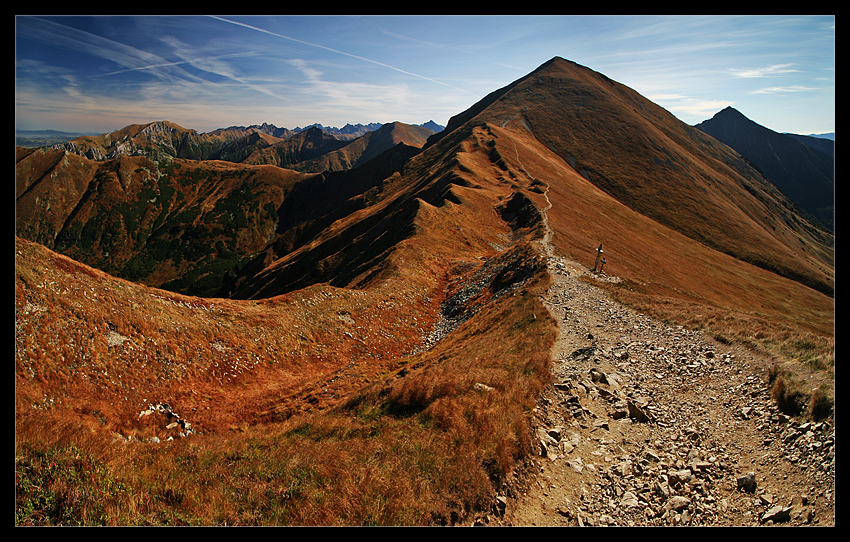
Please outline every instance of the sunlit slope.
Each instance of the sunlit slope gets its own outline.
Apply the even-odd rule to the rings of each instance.
[[[16,233],[21,237],[37,242],[89,265],[126,279],[195,295],[215,296],[237,273],[247,257],[263,249],[274,235],[279,221],[278,209],[286,194],[308,175],[272,166],[250,166],[221,161],[170,160],[157,163],[144,156],[125,156],[111,160],[97,162],[60,150],[38,149],[27,153],[21,152],[16,165]]]
[[[750,315],[783,325],[830,335],[834,332],[834,299],[802,284],[714,249],[630,208],[606,193],[573,169],[551,150],[547,149],[515,119],[504,128],[489,127],[498,142],[497,149],[512,171],[518,171],[550,186],[546,197],[532,192],[528,195],[541,207],[551,202],[551,207],[547,213],[555,247],[589,268],[593,266],[597,247],[602,243],[606,262],[604,269],[607,275],[621,280],[612,286],[626,299],[657,309],[658,303],[688,304],[690,309],[707,317],[716,309],[740,316]]]
[[[831,295],[834,285],[834,238],[801,218],[787,198],[728,147],[681,121],[632,90],[596,72],[557,57],[528,76],[488,96],[482,103],[457,116],[439,136],[447,137],[460,123],[503,125],[510,122],[523,129],[589,181],[631,209],[708,246]]]

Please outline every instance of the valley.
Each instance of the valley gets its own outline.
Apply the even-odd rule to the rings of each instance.
[[[454,117],[441,132],[394,123],[353,139],[330,141],[316,126],[284,139],[255,130],[229,145],[166,123],[75,143],[77,149],[16,149],[15,381],[17,524],[212,525],[834,525],[834,235],[808,221],[787,197],[734,151],[604,75],[557,57]],[[109,140],[147,150],[115,156]],[[605,260],[602,270],[591,269],[601,244]],[[757,485],[738,481],[752,471]]]

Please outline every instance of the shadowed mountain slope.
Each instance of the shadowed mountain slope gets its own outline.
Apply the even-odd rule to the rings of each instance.
[[[274,143],[264,148],[256,150],[242,160],[242,163],[254,165],[271,165],[288,168],[301,162],[312,160],[346,146],[347,142],[336,138],[317,127],[312,127],[289,138]]]
[[[16,235],[42,244],[87,264],[126,279],[201,295],[217,295],[226,277],[232,276],[247,256],[263,249],[274,234],[278,218],[277,210],[287,192],[307,176],[293,171],[269,166],[248,166],[219,161],[195,161],[178,159],[157,163],[143,156],[128,156],[97,162],[60,150],[43,148],[27,151],[19,149],[16,167]]]
[[[834,230],[835,180],[834,155],[834,142],[810,137],[778,133],[755,123],[733,108],[727,107],[695,127],[733,148],[755,166],[787,196],[821,225],[829,229]]]
[[[210,155],[209,159],[214,160],[224,160],[232,162],[241,162],[253,153],[281,142],[283,138],[272,136],[262,132],[254,132],[238,139],[228,144],[218,151]]]

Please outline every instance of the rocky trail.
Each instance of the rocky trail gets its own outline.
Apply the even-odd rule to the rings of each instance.
[[[540,454],[507,488],[497,505],[502,515],[498,524],[522,526],[608,526],[700,525],[735,526],[775,524],[806,525],[834,525],[835,431],[829,423],[799,423],[779,412],[767,390],[769,362],[746,349],[722,344],[703,334],[661,323],[610,300],[592,281],[616,279],[553,255],[546,235],[545,240],[553,283],[544,301],[561,328],[553,353],[554,386],[539,400],[534,419]]]
[[[835,429],[828,422],[798,422],[780,412],[769,395],[768,372],[772,362],[744,347],[723,344],[704,334],[659,322],[612,301],[594,282],[619,280],[555,254],[547,212],[552,207],[546,182],[545,205],[540,211],[545,233],[540,240],[553,283],[542,301],[559,324],[559,336],[552,352],[554,384],[539,399],[533,421],[540,452],[507,483],[495,506],[496,518],[489,524],[523,526],[662,526],[835,525]],[[537,180],[524,168],[516,151],[517,164],[532,181]],[[517,116],[502,123],[503,128]]]

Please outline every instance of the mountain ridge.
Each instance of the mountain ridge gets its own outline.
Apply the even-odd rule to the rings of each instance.
[[[832,272],[826,268],[832,264],[832,240],[797,217],[792,204],[757,171],[727,152],[728,147],[704,136],[702,131],[686,125],[635,92],[583,66],[556,58],[514,83],[492,93],[466,111],[454,116],[445,130],[426,139],[419,154],[426,154],[439,145],[452,149],[472,134],[472,126],[486,122],[499,127],[515,121],[568,164],[572,169],[622,203],[713,248],[803,282],[824,292],[832,292]],[[305,150],[329,143],[338,151],[346,144],[314,127],[291,138],[271,143],[256,152],[266,154],[276,148],[291,158],[245,158],[246,162],[288,167],[327,154],[326,150]],[[121,143],[144,132],[160,138],[171,149],[190,132],[169,122],[144,126],[134,125],[104,139]],[[660,202],[654,195],[658,187],[655,178],[664,178],[668,199]],[[256,141],[271,142],[254,134]],[[708,197],[694,198],[695,191]],[[379,136],[380,130],[368,134]]]
[[[270,165],[126,155],[97,162],[60,149],[16,149],[16,439],[16,486],[21,503],[44,503],[40,488],[66,487],[63,513],[121,523],[242,524],[500,524],[529,487],[544,486],[540,461],[563,471],[571,499],[592,504],[577,512],[565,501],[534,500],[527,509],[557,521],[650,524],[747,524],[761,521],[760,505],[733,480],[753,465],[764,502],[787,502],[805,492],[825,524],[833,507],[828,464],[813,477],[783,451],[765,461],[798,425],[780,416],[822,418],[834,378],[834,236],[810,224],[791,201],[732,149],[600,73],[557,57],[453,117],[447,128],[418,147],[400,142],[351,170],[305,173]],[[620,478],[659,480],[651,449],[669,466],[688,456],[693,481],[714,480],[687,495],[703,506],[684,513],[678,469],[634,510],[619,499]],[[39,504],[19,507],[29,521],[60,522],[63,517]],[[79,482],[51,484],[67,467]],[[68,458],[48,453],[56,444],[71,446]],[[171,126],[156,128],[176,151]],[[74,498],[82,488],[97,491],[98,499]],[[831,421],[803,428],[829,434]],[[110,512],[98,515],[90,508],[105,502]],[[618,303],[643,314],[624,317]],[[105,477],[121,484],[86,486]],[[104,271],[111,264],[124,275],[118,278]],[[795,525],[807,516],[794,510]]]
[[[702,132],[681,122],[670,113],[603,75],[570,61],[557,58],[544,64],[526,77],[490,94],[469,110],[453,118],[445,132],[451,133],[453,123],[489,121],[497,125],[517,119],[545,145],[553,149],[578,172],[624,204],[718,250],[799,278],[803,274],[812,274],[808,284],[827,292],[833,289],[830,273],[823,275],[820,266],[833,265],[830,235],[816,231],[806,222],[799,219],[792,203],[757,171],[740,162],[713,139],[705,139]],[[692,197],[695,185],[707,194],[717,194],[716,185],[707,179],[723,179],[736,210],[732,213],[726,201]],[[657,206],[655,177],[665,179],[669,201]],[[795,254],[811,252],[812,247],[798,241],[798,232],[811,239],[817,250],[800,260]],[[775,207],[766,216],[778,213],[785,217],[778,223],[764,220],[763,205]],[[556,96],[566,107],[543,109],[547,96]],[[783,264],[766,254],[776,249],[783,253]]]
[[[140,124],[132,124],[109,133],[99,134],[77,134],[53,131],[34,131],[30,134],[16,134],[16,145],[29,147],[50,146],[97,160],[115,157],[119,155],[147,154],[153,156],[157,154],[156,149],[145,149],[146,145],[163,146],[163,154],[177,157],[195,159],[209,159],[213,153],[220,152],[221,148],[240,138],[259,133],[282,139],[289,138],[315,127],[337,139],[351,140],[381,128],[381,123],[347,125],[341,129],[334,127],[324,127],[318,123],[301,128],[290,129],[277,127],[268,123],[245,126],[232,126],[201,133],[193,129],[187,129],[169,121],[163,120]],[[432,120],[419,126],[438,132],[444,128]],[[151,140],[150,135],[156,133],[159,137]],[[166,132],[172,141],[167,141]],[[138,144],[133,144],[138,139]]]

